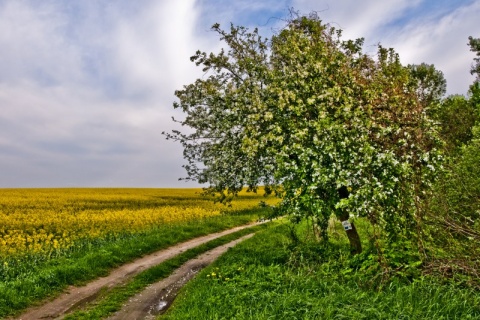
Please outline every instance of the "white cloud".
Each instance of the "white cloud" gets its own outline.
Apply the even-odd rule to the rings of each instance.
[[[26,1],[6,1],[0,9],[0,46],[4,49],[0,50],[0,67],[2,71],[0,75],[0,82],[8,81],[10,83],[24,79],[30,79],[49,84],[77,80],[82,77],[77,67],[80,60],[79,53],[69,40],[60,33],[66,22],[65,18],[56,11],[54,6],[47,4],[39,8],[34,8],[28,5]]]
[[[148,105],[138,109],[129,102],[108,101],[97,96],[91,96],[89,91],[81,93],[68,89],[55,89],[45,90],[34,85],[7,89],[8,93],[0,91],[0,103],[3,112],[0,118],[0,162],[2,174],[1,186],[62,186],[66,185],[85,186],[167,186],[176,185],[177,178],[183,175],[180,165],[181,147],[173,143],[165,143],[160,131],[172,129],[173,125],[164,110],[154,105]]]
[[[392,47],[398,52],[403,63],[408,64],[418,64],[424,62],[434,65],[443,72],[447,80],[447,89],[449,94],[457,93],[465,94],[474,78],[469,74],[470,67],[473,57],[466,44],[470,35],[478,37],[478,18],[480,14],[480,0],[471,2],[463,1],[457,3],[456,9],[450,12],[443,6],[434,6],[428,7],[430,3],[424,0],[397,0],[380,2],[375,0],[360,1],[350,0],[333,2],[329,1],[295,0],[293,5],[306,13],[312,10],[318,10],[323,21],[343,30],[344,38],[365,38],[366,50],[373,54],[378,43],[386,47]]]
[[[175,112],[172,107],[174,90],[195,79],[199,75],[188,59],[197,49],[209,43],[196,37],[197,16],[193,1],[167,2],[146,1],[133,12],[120,7],[97,5],[85,2],[74,21],[64,4],[51,0],[39,5],[34,1],[8,1],[0,5],[0,47],[9,49],[0,52],[0,106],[2,111],[0,115],[0,170],[2,178],[0,186],[45,186],[78,185],[95,186],[108,185],[159,186],[175,185],[178,177],[183,175],[180,146],[164,140],[161,132],[173,128],[171,117]]]
[[[124,81],[122,89],[128,92],[146,92],[150,94],[160,90],[174,91],[170,90],[183,83],[183,80],[190,78],[188,74],[192,72],[193,68],[189,68],[188,59],[196,49],[193,45],[195,36],[193,25],[197,19],[193,1],[181,1],[179,2],[159,2],[145,8],[136,16],[129,19],[122,19],[113,33],[113,46],[112,50],[113,60],[113,66]]]
[[[229,22],[252,27],[259,26],[263,34],[269,33],[292,6],[304,13],[317,10],[325,21],[342,27],[347,38],[366,37],[366,44],[381,42],[398,50],[404,62],[432,62],[446,74],[450,91],[464,93],[472,79],[468,73],[473,56],[466,45],[468,35],[478,30],[479,1],[440,16],[436,11],[421,18],[402,20],[426,2],[418,0],[367,1],[322,1],[306,0],[264,1],[242,0],[231,1],[205,0],[160,1],[154,0],[131,1],[125,0],[114,1],[2,0],[0,4],[0,145],[0,187],[43,186],[176,186],[178,177],[184,176],[181,145],[165,140],[161,133],[175,127],[171,120],[172,115],[180,116],[180,111],[172,109],[173,92],[204,74],[188,59],[196,50],[217,51],[221,45],[216,34],[208,31],[211,25],[218,21],[226,28]]]
[[[385,44],[394,47],[400,54],[403,63],[419,63],[424,62],[434,64],[437,68],[443,72],[447,80],[447,87],[450,94],[456,93],[465,94],[474,78],[469,74],[470,66],[473,60],[474,55],[469,51],[469,47],[467,46],[468,36],[473,36],[478,37],[478,19],[480,15],[480,1],[477,1],[467,6],[461,7],[443,16],[439,19],[431,19],[427,18],[417,20],[400,29],[388,39],[386,39]]]
[[[372,38],[382,28],[386,25],[394,21],[403,15],[407,9],[417,6],[422,0],[391,0],[387,1],[369,0],[358,1],[356,0],[332,1],[304,0],[293,0],[293,6],[305,14],[316,10],[323,21],[343,30],[344,37],[352,39],[361,37]]]

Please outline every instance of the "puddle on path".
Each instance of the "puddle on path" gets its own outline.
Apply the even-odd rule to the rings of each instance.
[[[160,295],[159,296],[158,301],[155,306],[152,307],[149,314],[156,315],[162,314],[167,311],[173,302],[177,295],[179,290],[189,281],[201,270],[207,265],[199,265],[192,268],[184,275],[177,281],[168,286],[160,291]]]

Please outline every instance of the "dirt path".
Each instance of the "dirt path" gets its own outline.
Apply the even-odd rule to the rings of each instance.
[[[209,265],[230,248],[234,246],[238,243],[254,235],[250,234],[221,246],[215,248],[198,256],[198,257],[190,260],[180,267],[170,276],[148,287],[143,291],[130,299],[128,303],[118,312],[107,319],[111,320],[125,320],[148,319],[155,319],[156,316],[166,311],[176,297],[178,290],[197,274],[200,270]]]
[[[63,293],[55,299],[37,307],[30,308],[16,319],[23,320],[48,319],[57,319],[70,312],[81,307],[94,300],[100,293],[119,285],[141,272],[145,270],[161,263],[175,256],[184,251],[215,239],[255,225],[256,224],[250,224],[196,238],[173,246],[143,257],[113,270],[108,276],[99,278],[81,287],[70,287]]]

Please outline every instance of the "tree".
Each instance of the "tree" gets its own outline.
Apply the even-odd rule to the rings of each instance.
[[[425,108],[432,114],[433,114],[437,111],[440,100],[446,94],[446,81],[443,74],[440,70],[435,69],[434,64],[431,65],[424,63],[417,65],[409,65],[407,66],[410,70],[414,82],[417,87],[417,93],[419,100],[423,103]]]
[[[445,143],[445,149],[449,155],[454,155],[462,145],[468,143],[472,137],[472,129],[478,118],[478,109],[474,104],[472,99],[468,99],[464,96],[460,95],[451,95],[442,101],[441,106],[436,114],[436,118],[440,124],[440,134]]]
[[[469,36],[469,41],[470,51],[475,52],[478,57],[473,59],[475,63],[472,67],[470,71],[472,75],[478,75],[474,82],[470,87],[467,98],[461,95],[452,95],[443,100],[433,114],[434,119],[438,121],[440,125],[440,134],[445,143],[445,150],[452,156],[459,151],[460,147],[468,143],[473,137],[472,129],[480,117],[480,39]],[[430,79],[432,73],[428,72]]]
[[[272,184],[273,159],[268,155],[260,151],[254,154],[245,152],[244,148],[246,131],[250,117],[260,117],[265,93],[263,89],[267,84],[267,76],[268,47],[266,39],[262,39],[257,30],[250,32],[245,27],[231,27],[229,32],[223,31],[217,23],[213,28],[230,49],[227,53],[222,49],[218,55],[198,51],[190,58],[198,66],[203,66],[203,71],[211,74],[205,79],[200,79],[175,93],[181,102],[173,104],[175,108],[181,108],[186,115],[185,119],[179,122],[184,126],[194,129],[194,133],[183,133],[177,130],[167,134],[167,138],[180,141],[184,148],[184,156],[188,163],[184,166],[187,172],[187,179],[209,184],[208,192],[221,194],[221,201],[229,200],[224,191],[231,195],[235,195],[246,185],[253,189],[260,184],[268,186]]]
[[[191,59],[210,75],[175,92],[179,100],[174,106],[183,110],[187,117],[179,123],[193,129],[193,133],[171,132],[167,137],[181,142],[184,146],[188,178],[210,184],[209,190],[219,192],[226,200],[226,194],[235,195],[244,185],[253,189],[260,184],[266,185],[268,191],[274,188],[283,200],[278,212],[289,213],[296,217],[310,217],[319,225],[322,237],[327,238],[327,224],[333,212],[344,223],[353,253],[361,252],[361,243],[352,218],[364,216],[391,241],[410,238],[421,218],[419,202],[433,177],[437,158],[437,141],[433,124],[427,116],[425,102],[418,92],[428,92],[428,84],[421,90],[419,82],[408,68],[401,65],[398,56],[393,50],[380,47],[376,60],[362,53],[363,39],[342,41],[340,31],[322,23],[316,15],[292,18],[284,28],[269,41],[260,37],[257,30],[250,32],[245,28],[231,26],[230,32],[223,31],[217,24],[213,26],[229,49],[216,55],[199,52]]]
[[[471,35],[468,39],[470,40],[469,41],[470,51],[471,51],[475,53],[477,57],[473,59],[475,63],[476,64],[472,65],[471,74],[474,75],[476,74],[476,82],[480,82],[480,38],[473,38]]]
[[[441,136],[445,142],[446,158],[440,178],[436,181],[433,194],[428,204],[425,233],[432,235],[426,239],[429,256],[424,261],[425,272],[458,279],[463,283],[469,284],[478,288],[480,284],[478,276],[480,269],[480,250],[478,244],[480,237],[480,165],[480,125],[478,121],[480,117],[480,83],[478,77],[470,87],[467,97],[460,95],[452,95],[442,101],[435,117],[439,123]],[[480,42],[470,37],[470,46],[472,51],[480,52]],[[479,61],[476,57],[477,66],[472,68],[472,74],[478,73]]]
[[[470,36],[469,41],[470,51],[475,52],[477,57],[473,59],[475,63],[472,67],[471,72],[472,75],[476,74],[477,76],[475,82],[470,86],[469,93],[469,101],[472,106],[476,111],[477,119],[480,118],[480,38],[474,38]]]

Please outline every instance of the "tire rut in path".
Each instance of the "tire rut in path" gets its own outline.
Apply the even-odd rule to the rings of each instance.
[[[218,238],[255,225],[263,223],[259,222],[241,226],[189,240],[185,242],[174,245],[166,249],[147,255],[132,262],[123,265],[115,269],[107,276],[99,278],[81,287],[70,286],[66,291],[53,300],[36,307],[32,307],[28,309],[16,319],[21,320],[50,319],[58,319],[70,312],[83,307],[88,303],[94,301],[100,293],[122,284],[136,275],[141,272],[176,256],[184,251]]]
[[[179,290],[201,270],[210,264],[229,249],[244,240],[253,236],[255,234],[249,234],[224,245],[222,245],[204,253],[193,259],[189,260],[168,277],[160,281],[149,286],[144,290],[133,297],[124,305],[122,309],[107,319],[110,320],[122,320],[155,319],[157,315],[164,313],[170,306],[176,297]]]

